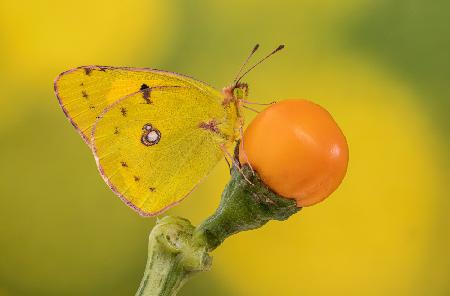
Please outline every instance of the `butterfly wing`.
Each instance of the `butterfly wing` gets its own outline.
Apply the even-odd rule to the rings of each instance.
[[[174,73],[151,69],[141,68],[115,67],[97,66],[83,66],[62,73],[56,79],[54,85],[56,95],[64,112],[72,124],[78,131],[86,143],[90,146],[90,139],[94,123],[105,108],[112,103],[125,96],[140,90],[142,88],[159,86],[164,85],[191,86],[211,93],[214,92],[215,97],[219,96],[218,92],[202,82],[193,79],[189,77]],[[151,100],[146,102],[150,104]]]
[[[232,106],[225,107],[220,103],[221,99],[220,95],[194,86],[167,86],[153,87],[150,92],[144,90],[133,93],[113,103],[101,113],[92,130],[92,146],[100,172],[111,189],[125,202],[142,215],[151,216],[159,213],[183,199],[209,172],[223,156],[220,146],[225,145],[234,139],[235,127],[235,111],[231,110]],[[147,99],[151,100],[151,104],[147,104]]]

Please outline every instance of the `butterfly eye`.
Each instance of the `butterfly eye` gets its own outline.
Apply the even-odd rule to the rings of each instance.
[[[239,100],[244,98],[244,92],[241,88],[237,87],[235,89],[234,87],[233,93],[235,98]]]

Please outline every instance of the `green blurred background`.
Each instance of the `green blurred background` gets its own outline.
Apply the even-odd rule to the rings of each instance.
[[[146,260],[147,236],[156,219],[140,217],[123,204],[107,187],[99,176],[89,150],[63,115],[53,92],[53,80],[60,72],[79,65],[93,64],[160,68],[187,74],[219,87],[229,84],[244,58],[256,42],[267,52],[282,42],[287,45],[285,50],[248,76],[252,97],[262,102],[285,98],[308,98],[326,107],[340,124],[348,139],[351,155],[348,174],[341,187],[324,203],[305,209],[285,222],[272,222],[261,229],[235,235],[215,251],[212,271],[196,277],[183,288],[181,295],[450,295],[449,142],[450,110],[450,2],[446,0],[353,0],[203,1],[197,0],[131,1],[12,1],[0,0],[0,295],[133,295],[139,284]],[[197,224],[214,210],[229,176],[224,162],[219,164],[205,183],[185,201],[167,213],[187,217]]]

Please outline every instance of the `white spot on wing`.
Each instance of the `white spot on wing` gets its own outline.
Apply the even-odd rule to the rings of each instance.
[[[154,142],[158,140],[159,138],[159,136],[157,132],[156,131],[152,131],[148,133],[147,136],[147,140],[150,142]]]

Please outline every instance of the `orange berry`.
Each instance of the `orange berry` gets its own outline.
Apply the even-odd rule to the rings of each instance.
[[[340,184],[346,173],[348,161],[348,146],[344,135],[328,111],[316,104],[306,100],[285,100],[272,105],[257,115],[247,128],[240,146],[239,159],[242,164],[249,163],[258,173],[265,184],[279,195],[296,200],[299,207],[308,206],[318,203],[330,195]]]

